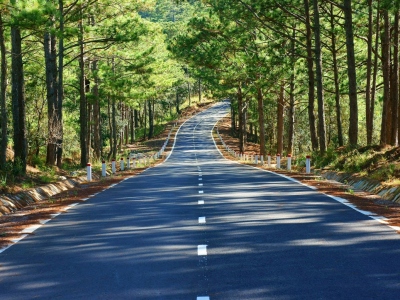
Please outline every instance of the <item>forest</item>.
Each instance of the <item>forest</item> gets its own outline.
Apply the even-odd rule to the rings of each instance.
[[[114,158],[124,145],[154,136],[163,123],[179,116],[181,103],[192,98],[230,99],[232,134],[239,138],[241,152],[245,151],[247,141],[260,143],[260,155],[271,153],[299,155],[313,154],[322,156],[331,149],[378,145],[397,146],[400,139],[399,66],[399,1],[377,0],[339,1],[321,0],[121,0],[117,3],[111,0],[3,0],[0,4],[0,106],[1,112],[0,171],[25,174],[27,164],[63,167],[70,159],[77,159],[82,167],[89,161]],[[8,148],[14,152],[12,162],[7,157]]]

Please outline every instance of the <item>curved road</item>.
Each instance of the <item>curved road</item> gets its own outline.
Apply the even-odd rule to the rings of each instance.
[[[31,235],[0,254],[0,299],[180,299],[184,300],[283,299],[398,299],[400,294],[400,238],[393,230],[313,190],[272,173],[224,160],[215,147],[210,132],[217,120],[226,114],[229,103],[223,102],[187,121],[180,129],[173,153],[166,162],[101,193],[45,224]]]

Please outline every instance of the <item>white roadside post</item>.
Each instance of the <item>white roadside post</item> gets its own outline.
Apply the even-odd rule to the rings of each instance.
[[[127,158],[127,169],[129,170],[131,168],[130,157],[129,155]]]
[[[256,155],[255,158],[255,164],[258,165],[258,155]]]
[[[124,159],[121,157],[120,162],[120,170],[123,171],[124,171],[125,167]]]
[[[269,169],[271,166],[271,154],[268,154],[267,160],[268,166]]]
[[[91,163],[87,163],[87,180],[88,182],[92,181],[92,168]]]
[[[291,171],[291,166],[292,158],[291,154],[288,154],[287,157],[287,170],[290,171]]]
[[[112,159],[112,173],[115,174],[116,172],[116,164],[115,159]]]
[[[106,177],[106,163],[104,159],[102,162],[102,177]]]
[[[279,152],[276,156],[276,168],[279,169],[280,169],[281,158]]]
[[[264,165],[264,157],[262,154],[260,158],[261,164],[262,165]]]
[[[309,174],[310,174],[311,170],[311,156],[306,156],[306,173]]]

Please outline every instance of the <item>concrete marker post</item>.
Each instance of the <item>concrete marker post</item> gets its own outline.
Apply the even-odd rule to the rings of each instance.
[[[127,160],[127,169],[129,170],[131,167],[130,158],[128,155]]]
[[[291,154],[288,154],[287,157],[287,170],[290,171],[291,171],[291,163],[292,159]]]
[[[121,157],[120,162],[120,170],[123,171],[124,171],[125,167],[124,159]]]
[[[280,169],[281,165],[280,167],[281,162],[281,158],[279,152],[276,156],[276,168],[279,169]]]
[[[261,164],[262,165],[264,165],[264,158],[262,154],[260,158]]]
[[[87,163],[87,181],[90,182],[92,181],[92,168],[91,163]]]
[[[258,155],[255,155],[255,164],[258,165]]]
[[[104,159],[102,162],[102,177],[106,177],[106,163]]]
[[[306,156],[306,173],[309,174],[311,173],[311,156]]]
[[[115,159],[112,159],[112,173],[115,174],[116,172],[116,164]]]

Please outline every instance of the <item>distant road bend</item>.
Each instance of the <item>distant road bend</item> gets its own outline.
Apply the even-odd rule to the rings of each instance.
[[[275,174],[225,160],[216,148],[211,133],[214,124],[228,112],[229,103],[221,102],[187,121],[179,130],[173,152],[166,162],[107,190],[74,207],[37,229],[34,233],[0,254],[0,299],[166,299],[170,300],[295,299],[400,299],[400,238],[393,230],[313,190]]]

